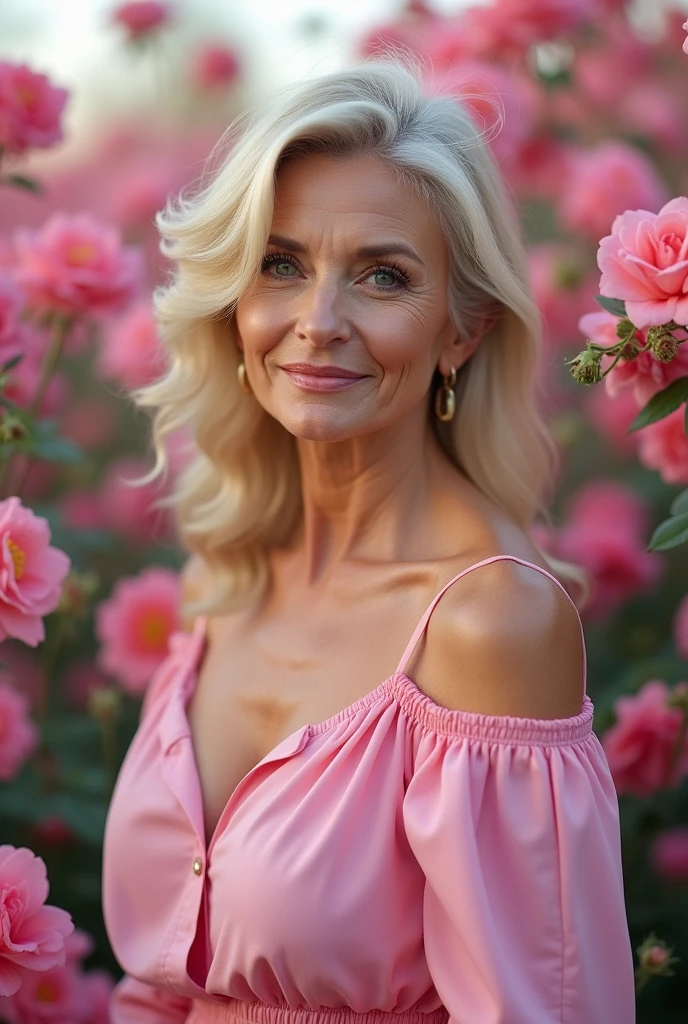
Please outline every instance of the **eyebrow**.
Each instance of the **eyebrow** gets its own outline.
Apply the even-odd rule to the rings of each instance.
[[[404,255],[424,266],[423,262],[416,252],[409,246],[399,241],[388,242],[360,247],[355,252],[355,257],[374,258],[380,258],[396,254]],[[288,238],[284,236],[271,234],[268,239],[268,243],[299,253],[307,254],[308,250],[306,246],[296,240]]]

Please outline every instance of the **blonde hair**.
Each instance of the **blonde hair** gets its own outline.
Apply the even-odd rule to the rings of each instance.
[[[383,161],[426,202],[445,235],[450,258],[449,308],[458,333],[470,338],[488,316],[498,319],[457,375],[457,411],[451,424],[440,423],[428,409],[438,440],[458,468],[528,534],[537,515],[550,522],[546,503],[559,468],[557,447],[537,409],[541,320],[528,288],[525,255],[514,212],[480,130],[456,97],[424,95],[420,62],[395,52],[283,88],[249,123],[218,168],[211,168],[194,189],[173,199],[157,217],[162,252],[176,265],[172,279],[155,292],[156,320],[169,357],[164,377],[131,393],[138,407],[155,407],[151,434],[157,462],[142,484],[167,473],[166,436],[181,430],[193,438],[194,456],[176,478],[171,494],[156,504],[173,506],[181,542],[206,562],[216,588],[208,597],[183,606],[187,616],[240,609],[261,594],[268,582],[267,548],[287,542],[302,515],[302,497],[295,437],[239,388],[236,371],[241,356],[234,339],[233,313],[237,300],[257,278],[271,226],[276,175],[285,159],[315,152],[341,157],[367,155]],[[586,587],[582,571],[539,552],[557,575]],[[430,391],[442,380],[437,370]]]

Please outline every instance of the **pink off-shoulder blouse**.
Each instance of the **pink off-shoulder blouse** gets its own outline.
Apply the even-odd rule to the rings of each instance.
[[[441,707],[424,694],[403,670],[442,593],[464,574],[499,558],[513,559],[561,583],[541,567],[514,556],[498,555],[470,566],[443,587],[423,615],[394,673],[373,691],[325,721],[300,728],[277,745],[236,785],[206,848],[200,787],[186,710],[205,642],[205,619],[199,618],[192,633],[177,632],[147,691],[140,724],[122,766],[107,818],[103,868],[104,913],[112,948],[125,973],[111,1000],[111,1024],[228,1024],[235,1021],[280,1024],[635,1024],[634,968],[624,901],[617,794],[601,744],[592,729],[594,707],[587,693],[578,716],[551,720],[486,715]]]

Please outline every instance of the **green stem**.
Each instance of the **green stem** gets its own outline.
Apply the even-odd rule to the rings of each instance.
[[[37,698],[35,711],[38,722],[42,729],[45,722],[49,708],[53,677],[57,661],[57,656],[64,637],[64,615],[59,614],[56,619],[45,643],[42,648],[43,655],[42,659],[44,676],[43,684]]]

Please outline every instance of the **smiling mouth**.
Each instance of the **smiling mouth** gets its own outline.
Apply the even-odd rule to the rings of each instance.
[[[294,385],[303,390],[322,392],[330,392],[343,390],[365,379],[363,375],[359,376],[347,376],[337,375],[336,371],[324,374],[320,373],[307,372],[286,367],[280,367]]]

